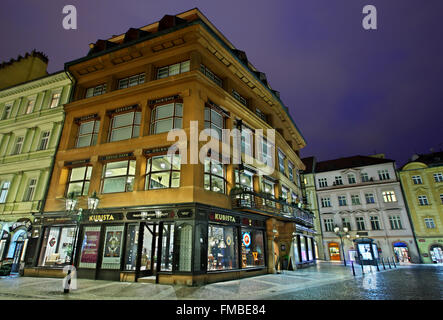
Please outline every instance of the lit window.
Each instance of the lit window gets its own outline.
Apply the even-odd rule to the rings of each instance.
[[[221,193],[225,193],[225,187],[226,183],[225,176],[225,169],[223,164],[216,160],[207,158],[206,157],[204,165],[204,186],[205,190],[208,190]]]
[[[45,228],[40,256],[39,259],[39,266],[52,266],[56,265],[59,266],[67,264],[71,261],[72,250],[74,242],[75,234],[75,227],[71,226],[69,227],[49,227]]]
[[[145,73],[141,73],[141,74],[134,75],[130,77],[124,78],[119,80],[118,85],[118,89],[122,89],[130,87],[136,86],[145,82]]]
[[[247,127],[243,126],[242,128],[241,135],[241,152],[251,157],[253,156],[253,131]]]
[[[282,192],[281,196],[283,200],[287,201],[289,196],[289,189],[284,186],[282,186]]]
[[[157,134],[161,133],[168,132],[173,129],[181,129],[182,127],[183,107],[183,103],[178,102],[155,106],[152,111],[151,118],[151,134]]]
[[[384,191],[386,192],[382,192],[384,202],[395,202],[397,201],[394,191]]]
[[[237,269],[239,264],[238,263],[239,258],[238,249],[238,233],[236,227],[232,226],[226,226],[213,224],[209,224],[208,229],[208,250],[207,254],[208,258],[207,267],[207,271],[212,271],[230,269]]]
[[[432,218],[424,218],[425,223],[426,227],[426,228],[430,229],[434,229],[436,227],[434,221],[434,219]]]
[[[187,60],[187,61],[159,68],[158,67],[157,74],[157,79],[160,79],[179,74],[190,71],[190,60]]]
[[[272,168],[274,167],[274,145],[270,144],[263,136],[260,150],[261,154],[260,159],[263,163]]]
[[[70,169],[69,178],[66,191],[66,196],[70,196],[72,193],[76,196],[84,196],[88,195],[89,188],[92,169],[92,166],[84,166]]]
[[[106,83],[97,86],[88,88],[86,91],[85,99],[86,98],[87,98],[104,94],[105,92],[106,94]]]
[[[286,155],[282,152],[279,149],[278,152],[278,157],[279,165],[279,169],[281,173],[286,174],[285,169],[285,161]]]
[[[100,125],[100,120],[98,119],[92,119],[94,120],[85,121],[80,123],[79,126],[77,139],[76,146],[77,148],[96,145],[98,136],[98,133]]]
[[[245,170],[242,172],[241,173],[237,170],[235,170],[236,185],[239,187],[244,188],[248,190],[253,191],[253,173],[247,170]]]
[[[53,93],[52,96],[50,104],[50,108],[54,108],[58,106],[59,104],[61,93],[59,92],[57,93]]]
[[[147,165],[145,187],[146,190],[153,189],[172,188],[176,188],[180,186],[180,155],[160,155],[158,156],[153,156],[148,159]]]
[[[135,174],[136,160],[126,160],[124,161],[110,162],[105,164],[103,168],[102,181],[102,193],[129,192],[133,191],[133,185]]]
[[[28,185],[28,187],[26,191],[24,196],[23,201],[32,201],[34,194],[37,182],[37,179],[30,179]]]
[[[124,113],[116,114],[112,116],[111,124],[111,128],[109,138],[109,142],[119,141],[138,137],[140,132],[141,112],[135,111],[131,111],[133,112],[128,112]]]
[[[45,150],[49,147],[48,146],[50,135],[50,131],[45,131],[43,132],[42,132],[39,146],[38,150]]]
[[[35,103],[35,99],[30,99],[27,104],[27,105],[26,109],[25,114],[29,114],[33,112]]]
[[[216,131],[218,133],[213,136],[213,137],[218,139],[221,140],[222,138],[222,129],[224,129],[224,121],[225,123],[224,117],[221,111],[216,108],[211,106],[208,104],[206,104],[205,109],[205,121],[204,126],[205,124],[205,129],[212,129]]]
[[[274,183],[268,180],[264,179],[262,181],[262,192],[263,192],[270,195],[274,196]]]

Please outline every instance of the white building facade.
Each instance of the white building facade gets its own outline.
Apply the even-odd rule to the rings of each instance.
[[[395,161],[382,158],[358,156],[317,163],[315,176],[317,197],[323,236],[323,244],[326,259],[333,261],[343,261],[343,250],[346,261],[355,260],[356,249],[353,241],[357,238],[372,238],[378,246],[380,257],[389,258],[396,257],[397,261],[404,263],[419,262],[417,248],[399,181],[396,174]],[[333,230],[337,226],[343,231],[345,227],[349,230],[346,234],[342,232],[342,240]]]

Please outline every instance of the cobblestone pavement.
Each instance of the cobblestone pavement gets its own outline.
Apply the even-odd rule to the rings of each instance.
[[[365,267],[365,274],[361,273],[361,267],[355,267],[356,277],[353,276],[351,268],[337,264],[325,262],[319,262],[316,266],[295,271],[284,271],[280,274],[271,274],[195,287],[141,283],[115,282],[96,280],[78,279],[77,289],[68,294],[63,294],[62,279],[22,277],[1,277],[0,282],[0,300],[20,299],[65,300],[77,299],[98,300],[178,300],[182,299],[193,300],[258,300],[262,299],[277,300],[302,300],[306,299],[319,300],[361,300],[422,299],[443,300],[443,265],[418,265],[400,266],[396,268],[384,270],[380,265],[381,272],[377,271],[375,267]]]

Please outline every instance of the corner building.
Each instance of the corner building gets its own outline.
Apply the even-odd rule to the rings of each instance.
[[[314,263],[313,216],[299,207],[301,194],[297,171],[304,168],[297,151],[306,144],[277,93],[269,87],[265,75],[254,68],[242,51],[236,49],[196,8],[176,16],[164,16],[160,21],[138,29],[129,29],[127,33],[94,43],[86,57],[66,63],[65,67],[73,75],[75,83],[72,101],[65,106],[66,120],[44,212],[38,219],[42,235],[34,266],[25,270],[28,275],[62,275],[61,268],[73,258],[79,277],[127,281],[154,281],[158,283],[198,284],[276,272],[276,266],[292,267]],[[208,127],[218,131],[223,128],[276,129],[275,145],[268,147],[251,143],[249,139],[243,139],[243,151],[263,148],[265,157],[275,158],[275,172],[268,176],[262,175],[253,165],[223,164],[217,152],[208,152],[204,163],[190,164],[191,142],[191,121],[198,121],[198,132]],[[171,129],[182,129],[186,132],[188,161],[183,161],[179,154],[167,155],[168,148],[176,142],[166,140]],[[74,215],[65,209],[65,200],[75,194],[78,208],[83,209],[78,231]],[[100,199],[98,209],[87,209],[87,200],[95,191]],[[302,243],[303,250],[294,254],[294,240]],[[199,142],[199,150],[207,142]]]

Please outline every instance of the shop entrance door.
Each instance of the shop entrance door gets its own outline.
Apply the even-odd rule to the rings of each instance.
[[[15,250],[13,258],[13,263],[11,269],[11,273],[18,273],[20,269],[20,261],[23,249],[24,243],[24,241],[17,241],[16,243]]]
[[[403,263],[409,262],[409,259],[408,248],[406,244],[401,242],[396,242],[398,243],[394,243],[394,252],[398,261],[398,262]]]
[[[341,261],[340,254],[339,246],[338,243],[329,243],[328,247],[329,247],[330,260],[333,261]]]
[[[141,253],[140,270],[139,277],[152,276],[156,274],[158,259],[158,248],[157,241],[158,237],[159,225],[154,223],[145,223],[143,229],[143,240],[141,244]]]

